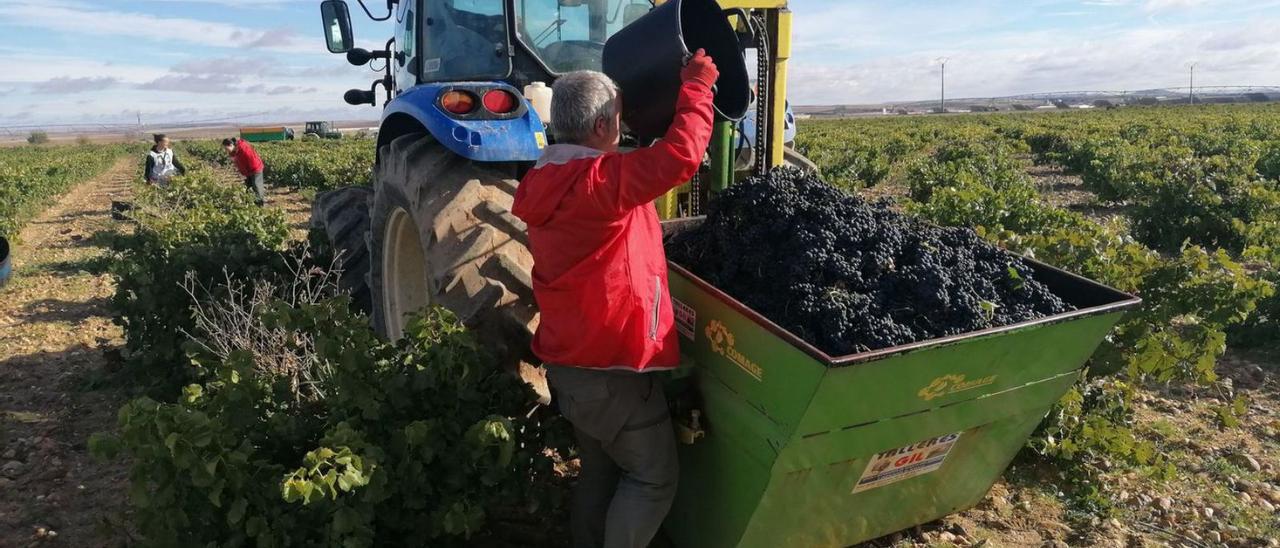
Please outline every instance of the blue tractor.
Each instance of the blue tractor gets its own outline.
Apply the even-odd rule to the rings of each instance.
[[[343,258],[343,284],[369,312],[377,332],[392,339],[401,335],[408,315],[431,303],[451,309],[508,364],[524,364],[531,334],[538,321],[529,277],[532,265],[524,224],[510,213],[517,182],[555,137],[546,117],[549,100],[537,104],[524,97],[526,85],[545,92],[559,74],[577,69],[600,69],[607,38],[654,9],[650,0],[389,0],[372,12],[363,0],[358,5],[374,21],[395,20],[395,36],[378,52],[355,48],[348,4],[340,0],[327,0],[320,4],[328,51],[345,54],[352,65],[385,64],[384,74],[367,89],[348,90],[344,100],[353,105],[375,105],[381,93],[384,107],[377,139],[377,158],[372,187],[350,187],[319,195],[314,205],[312,225],[324,231]],[[782,145],[794,135],[794,124],[783,93],[757,110],[784,131],[758,131],[753,116],[722,129],[724,148],[734,151],[728,164],[743,170],[767,155],[770,166],[800,158]],[[772,37],[789,36],[790,19],[783,0],[739,10],[744,29],[751,20],[771,21]],[[698,213],[686,191],[682,207],[670,206],[667,216]],[[521,365],[521,375],[546,394],[534,367]],[[785,59],[770,53],[760,67],[784,67]],[[785,73],[767,80],[785,91]],[[761,134],[778,147],[764,148]]]

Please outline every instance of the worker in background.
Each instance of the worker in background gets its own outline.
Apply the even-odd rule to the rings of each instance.
[[[148,152],[144,172],[145,179],[150,184],[163,187],[168,185],[171,178],[176,175],[184,175],[186,170],[171,147],[169,138],[164,134],[155,134],[153,137],[154,145]]]
[[[252,146],[247,141],[233,137],[223,140],[222,145],[232,159],[237,169],[245,179],[244,184],[255,196],[255,202],[260,206],[265,203],[264,182],[263,176],[264,164]]]
[[[571,529],[575,548],[643,548],[653,539],[675,497],[678,475],[676,444],[661,380],[655,373],[678,367],[679,351],[667,281],[667,266],[654,199],[689,180],[698,170],[712,133],[712,88],[719,70],[700,49],[684,67],[674,120],[664,138],[650,147],[619,153],[621,100],[616,85],[603,73],[583,71],[562,75],[555,84],[550,114],[558,143],[548,147],[518,187],[512,212],[527,223],[533,259],[533,291],[542,316],[531,349],[547,366],[547,378],[560,411],[575,427],[581,467],[571,506]]]

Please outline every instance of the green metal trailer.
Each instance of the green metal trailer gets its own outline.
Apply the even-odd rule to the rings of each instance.
[[[982,499],[1053,405],[1077,379],[1091,354],[1126,310],[1141,304],[1138,298],[1029,259],[1038,278],[1077,309],[1072,312],[1013,325],[848,356],[829,356],[678,265],[670,266],[670,286],[683,352],[692,365],[673,381],[677,421],[691,440],[690,415],[696,408],[703,436],[681,448],[680,491],[663,529],[677,546],[705,548],[725,547],[846,546],[873,539],[971,507]],[[689,221],[674,221],[668,230]]]
[[[288,140],[293,138],[293,133],[291,129],[281,126],[273,127],[248,127],[240,129],[240,138],[246,141],[253,142],[258,142],[281,141]]]

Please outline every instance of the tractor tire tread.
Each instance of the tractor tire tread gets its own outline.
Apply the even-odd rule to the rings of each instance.
[[[345,187],[323,193],[316,198],[312,209],[311,224],[312,228],[324,234],[335,256],[341,271],[338,282],[339,288],[349,294],[356,309],[366,313],[372,310],[371,292],[368,283],[368,273],[370,269],[370,255],[368,251],[366,234],[370,223],[368,205],[372,190],[367,187]]]
[[[381,149],[375,178],[378,189],[373,199],[371,232],[369,236],[372,265],[370,284],[377,309],[374,313],[375,326],[384,337],[390,335],[382,310],[388,289],[384,288],[382,234],[392,214],[402,207],[413,220],[423,252],[427,282],[428,301],[451,310],[507,369],[518,373],[537,390],[542,401],[548,401],[542,371],[528,349],[539,320],[532,293],[530,272],[533,264],[522,222],[510,214],[515,181],[491,168],[455,155],[426,134],[412,134],[396,138]]]

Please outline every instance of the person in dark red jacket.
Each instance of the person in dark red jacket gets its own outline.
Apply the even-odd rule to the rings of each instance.
[[[581,71],[561,76],[554,85],[551,117],[558,143],[548,147],[517,188],[513,213],[527,223],[533,262],[533,290],[541,315],[531,350],[547,364],[547,378],[562,414],[575,426],[581,469],[570,512],[574,547],[646,547],[668,512],[675,494],[678,471],[675,441],[661,381],[651,373],[675,369],[680,358],[667,282],[667,269],[658,216],[651,201],[692,178],[700,165],[712,134],[712,88],[719,74],[712,60],[700,49],[684,67],[674,121],[663,138],[650,147],[619,153],[621,100],[615,85],[604,73]]]
[[[252,146],[246,141],[236,138],[223,139],[222,145],[232,159],[238,171],[245,177],[244,184],[246,188],[255,194],[255,202],[260,206],[265,203],[264,183],[263,176],[264,164]]]

